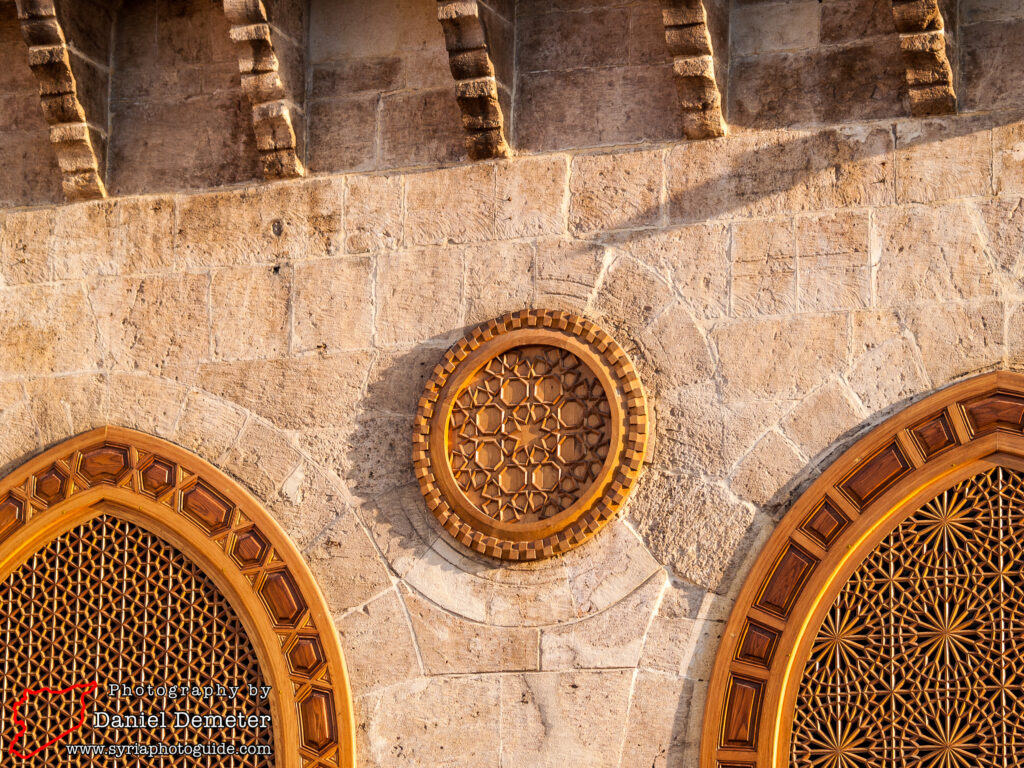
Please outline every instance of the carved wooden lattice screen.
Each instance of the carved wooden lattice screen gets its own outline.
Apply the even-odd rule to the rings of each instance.
[[[969,479],[934,498],[898,526],[858,567],[826,614],[799,687],[790,752],[790,765],[835,768],[1017,766],[1024,749],[1024,474],[997,467]]]
[[[26,761],[7,754],[15,732],[5,727],[1,763],[31,766],[108,766],[128,764],[111,756],[68,756],[64,744],[108,744],[213,743],[273,746],[270,727],[216,730],[149,728],[139,730],[93,729],[92,714],[97,709],[120,715],[182,711],[197,715],[268,716],[259,722],[269,724],[269,703],[247,695],[248,685],[265,686],[252,645],[231,606],[205,574],[185,556],[159,538],[129,522],[103,514],[53,540],[0,584],[0,657],[3,665],[0,680],[0,701],[15,702],[27,688],[59,690],[94,681],[100,685],[90,699],[84,727]],[[74,697],[33,697],[18,711],[28,728],[17,744],[28,752],[58,734],[74,719],[80,702]],[[133,686],[241,686],[236,698],[110,697],[105,688],[113,683]],[[218,756],[136,757],[137,763],[149,766],[216,766],[220,768],[271,768],[273,756]],[[10,712],[3,713],[5,726],[11,722]]]

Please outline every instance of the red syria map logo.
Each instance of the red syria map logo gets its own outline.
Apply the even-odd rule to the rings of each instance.
[[[12,706],[15,725],[19,728],[11,743],[8,753],[23,759],[28,759],[33,757],[56,742],[82,727],[86,718],[86,697],[95,691],[98,686],[98,682],[91,682],[78,684],[59,690],[47,688],[33,689],[26,689],[20,698]],[[32,697],[43,696],[66,696],[78,691],[78,709],[77,720],[73,726],[62,731],[48,740],[42,745],[30,750],[28,746],[18,746],[18,741],[28,732],[29,726],[18,713],[18,709],[30,701]]]

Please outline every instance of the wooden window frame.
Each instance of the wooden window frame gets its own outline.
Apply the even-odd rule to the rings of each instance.
[[[202,569],[231,604],[255,649],[263,675],[272,689],[270,701],[276,768],[355,768],[354,726],[350,687],[338,636],[322,593],[298,550],[277,523],[245,489],[207,462],[184,449],[144,433],[116,427],[103,427],[67,440],[25,463],[0,481],[0,582],[51,540],[103,513],[133,522],[170,543]]]
[[[788,766],[791,729],[799,685],[816,635],[826,612],[857,567],[895,527],[936,495],[973,476],[997,466],[1024,472],[1024,375],[1000,370],[957,383],[905,408],[863,437],[826,469],[790,509],[764,547],[742,587],[722,636],[709,683],[703,725],[699,768],[782,768]]]

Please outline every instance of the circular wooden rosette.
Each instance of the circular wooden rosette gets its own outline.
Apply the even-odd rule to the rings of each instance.
[[[588,320],[561,311],[531,310],[506,315],[477,327],[451,348],[436,368],[418,405],[413,441],[415,471],[427,504],[446,530],[464,545],[487,555],[512,560],[534,560],[564,552],[591,537],[617,513],[627,499],[642,464],[648,433],[646,400],[640,380],[629,358],[610,336]]]

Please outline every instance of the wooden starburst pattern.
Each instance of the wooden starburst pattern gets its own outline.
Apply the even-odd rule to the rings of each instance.
[[[642,464],[648,432],[646,401],[637,373],[620,346],[592,322],[564,312],[535,310],[510,314],[477,327],[447,352],[427,385],[418,407],[413,439],[413,459],[425,500],[447,531],[461,543],[484,554],[512,560],[533,560],[563,552],[591,537],[618,512],[627,499]]]

